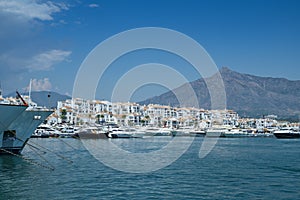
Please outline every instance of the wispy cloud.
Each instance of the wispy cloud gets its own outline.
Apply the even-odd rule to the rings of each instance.
[[[0,54],[0,65],[7,66],[7,68],[15,72],[28,71],[46,71],[51,69],[54,65],[59,63],[62,62],[69,62],[69,56],[70,56],[72,52],[71,51],[67,51],[54,49],[55,50],[50,50],[31,56],[21,56],[17,54],[12,53]]]
[[[68,58],[72,52],[71,51],[55,50],[49,50],[51,51],[47,51],[34,56],[29,62],[29,64],[25,67],[31,70],[38,70],[36,71],[48,70],[52,68],[52,66],[56,64],[64,61],[68,61]]]
[[[44,78],[40,79],[32,79],[31,82],[31,91],[50,91],[52,89],[52,85],[49,78]],[[29,85],[24,88],[23,87],[23,91],[28,92],[30,90],[30,86]]]
[[[60,17],[55,18],[55,13],[59,13],[69,9],[71,7],[69,5],[62,3],[55,3],[51,1],[29,0],[0,0],[0,54],[7,53],[10,51],[16,51],[16,49],[22,47],[22,45],[26,45],[27,41],[34,41],[36,36],[43,30],[43,25],[47,25],[47,23],[55,24],[64,24],[67,22],[63,19],[59,18]]]
[[[88,6],[91,8],[98,8],[100,6],[97,4],[89,4]]]
[[[42,22],[49,21],[52,23],[58,23],[65,24],[66,22],[62,19],[54,20],[54,14],[70,8],[66,3],[58,3],[53,1],[29,0],[0,0],[0,50],[0,64],[16,72],[31,70],[48,70],[54,65],[62,61],[65,61],[71,53],[70,51],[56,50],[52,50],[40,53],[35,47],[28,48],[28,41],[32,41],[33,46],[35,41],[35,37],[40,29]]]
[[[50,78],[44,78],[42,79],[32,79],[31,86],[32,91],[48,91],[52,89],[52,85],[49,79]]]
[[[23,20],[28,20],[35,19],[43,21],[48,20],[53,20],[53,14],[59,12],[63,10],[68,10],[68,6],[66,4],[60,3],[56,3],[49,1],[48,1],[44,3],[38,3],[38,1],[34,0],[22,0],[24,1],[16,0],[1,0],[0,3],[0,11],[1,13],[5,13],[13,17],[16,17]]]

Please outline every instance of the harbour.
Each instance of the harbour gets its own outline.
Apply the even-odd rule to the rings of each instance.
[[[15,116],[7,119],[7,126],[2,128],[3,141],[1,150],[6,154],[0,156],[0,174],[1,190],[0,199],[42,199],[46,196],[51,199],[160,199],[163,195],[163,199],[223,199],[227,197],[231,199],[296,199],[298,194],[297,181],[300,177],[300,169],[297,164],[300,160],[296,155],[300,153],[299,144],[300,140],[291,138],[298,138],[297,127],[292,123],[284,127],[274,126],[270,128],[258,129],[243,128],[232,125],[223,124],[202,128],[190,126],[172,126],[166,127],[143,125],[120,126],[116,124],[96,121],[79,125],[67,123],[50,124],[48,120],[44,121],[53,111],[45,108],[33,107],[28,107],[24,100],[23,105],[1,104],[7,113],[17,110]],[[153,166],[163,166],[149,171],[144,163],[150,153],[161,152],[152,163]],[[204,157],[200,156],[202,147],[209,140],[216,141]],[[162,164],[175,155],[180,155],[166,165]],[[174,148],[164,151],[173,143]],[[128,158],[124,157],[122,152],[127,152]],[[225,118],[221,121],[228,123],[229,119]],[[106,160],[114,161],[112,166]],[[276,138],[286,138],[280,141]],[[171,121],[175,121],[174,115]]]
[[[297,181],[300,177],[300,169],[296,163],[300,161],[296,155],[300,152],[299,147],[299,123],[280,122],[273,118],[249,119],[240,118],[234,111],[223,110],[213,111],[191,108],[173,108],[169,106],[152,105],[140,108],[137,103],[127,103],[129,112],[123,107],[119,110],[99,112],[95,109],[87,115],[82,115],[80,110],[72,109],[72,113],[65,113],[69,118],[63,115],[65,107],[52,110],[38,106],[28,97],[17,94],[19,98],[9,98],[3,99],[0,105],[2,115],[1,122],[1,141],[0,172],[1,190],[0,199],[41,199],[46,196],[51,199],[89,199],[93,198],[108,199],[160,199],[163,194],[163,199],[223,199],[229,197],[233,199],[296,199],[298,194],[297,187]],[[161,121],[150,121],[158,118],[161,114],[165,116]],[[161,111],[151,116],[152,109]],[[181,118],[183,109],[185,113],[186,121]],[[122,115],[116,115],[120,110],[124,110]],[[132,113],[132,104],[137,111]],[[144,110],[139,116],[139,110]],[[74,118],[79,122],[74,124]],[[204,147],[206,153],[201,152]],[[5,118],[4,113],[10,116]],[[132,115],[139,118],[131,118]],[[172,113],[169,117],[165,115]]]
[[[172,1],[111,1],[31,0],[0,0],[0,200],[99,200],[197,200],[300,200],[300,56],[300,1],[221,1],[178,0]]]

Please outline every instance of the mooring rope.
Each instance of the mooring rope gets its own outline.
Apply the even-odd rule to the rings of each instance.
[[[51,150],[38,144],[31,141],[30,142],[34,144],[37,145],[35,146],[31,144],[30,145],[29,140],[26,144],[32,147],[41,151],[43,151],[43,153],[47,153],[47,152],[40,149],[41,148],[43,148],[44,149],[50,152],[63,159],[69,162],[69,163],[73,163],[73,161]],[[14,138],[23,142],[24,142],[25,145],[25,141],[15,136],[17,135],[13,132],[11,130],[10,132],[14,134]],[[37,147],[36,146],[39,146],[40,148]]]
[[[48,152],[44,151],[41,149],[31,144],[30,144],[27,142],[26,144],[31,147],[38,150],[43,152],[45,154]],[[19,140],[25,144],[26,141],[23,140],[15,136],[15,139]]]
[[[35,149],[30,146],[28,147],[34,152],[43,160],[54,169],[56,168],[42,155]]]
[[[76,150],[76,148],[75,148],[71,145],[64,141],[60,138],[58,136],[58,138],[61,142],[65,144],[74,150]]]
[[[27,158],[18,154],[16,154],[7,150],[3,149],[3,151],[8,153],[12,155],[14,155],[23,159],[30,162],[35,163],[40,166],[45,167],[49,169],[54,170],[55,168],[48,160],[47,162],[46,158],[45,158],[34,150],[35,149],[40,151],[46,154],[47,152],[41,149],[42,148],[50,152],[63,159],[71,163],[73,163],[74,162],[65,157],[56,153],[57,152],[52,151],[49,149],[31,141],[30,142],[34,144],[30,144],[29,141],[27,142],[16,136],[16,133],[10,130],[7,130],[14,135],[14,138],[24,143],[24,144],[26,143],[34,152],[38,154],[39,158],[40,157],[52,167],[50,167],[46,166],[40,163],[34,161],[29,158]],[[37,146],[42,147],[40,148],[36,147]],[[36,146],[32,145],[35,144]]]
[[[38,162],[31,160],[33,159],[27,158],[18,154],[16,154],[10,151],[3,148],[0,148],[0,150],[12,155],[22,159],[30,164],[38,166],[44,168],[48,169],[52,171],[54,171],[55,168],[50,167],[42,164]]]
[[[73,161],[67,158],[66,157],[59,154],[49,149],[38,144],[31,141],[29,142],[32,143],[50,152],[63,159],[64,160],[65,160],[70,163],[73,163]]]

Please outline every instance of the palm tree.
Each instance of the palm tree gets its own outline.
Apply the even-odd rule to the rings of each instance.
[[[100,114],[98,114],[96,115],[97,121],[96,123],[100,124]]]
[[[60,116],[62,120],[63,123],[65,123],[67,118],[67,116],[66,118],[67,113],[66,109],[62,109],[61,116]]]
[[[102,114],[100,115],[101,121],[102,125],[104,121],[104,115]]]

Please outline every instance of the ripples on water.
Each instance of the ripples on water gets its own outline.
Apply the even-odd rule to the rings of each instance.
[[[189,150],[177,161],[171,165],[155,172],[144,174],[133,174],[116,171],[104,165],[90,155],[79,140],[71,139],[63,139],[63,142],[58,139],[31,139],[31,141],[40,144],[73,161],[73,163],[69,163],[65,160],[58,157],[53,153],[42,154],[56,169],[53,171],[30,164],[17,157],[9,156],[0,156],[0,199],[300,199],[300,140],[278,140],[274,138],[263,138],[231,139],[221,138],[211,153],[203,159],[199,159],[198,154],[203,138],[196,138]],[[158,142],[154,139],[114,139],[114,143],[126,150],[138,152],[143,150],[148,151],[153,151],[166,145],[170,138],[165,137]],[[33,150],[26,146],[23,154],[47,165]],[[70,146],[63,143],[67,142]]]

